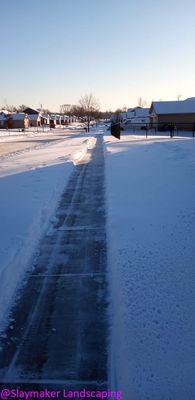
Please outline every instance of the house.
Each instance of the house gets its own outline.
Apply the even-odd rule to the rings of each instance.
[[[30,121],[28,115],[24,113],[16,113],[18,112],[10,114],[7,120],[7,125],[8,129],[27,129],[29,126],[30,125]]]
[[[150,115],[149,113],[150,109],[141,107],[138,106],[138,107],[128,109],[127,114],[127,119],[126,124],[135,125],[133,126],[141,127],[143,123],[143,126],[150,123]]]
[[[177,129],[186,130],[193,130],[195,122],[195,97],[189,98],[185,100],[175,101],[162,101],[152,102],[150,110],[150,117],[151,125],[156,128],[160,130],[166,130],[172,123]]]
[[[30,108],[31,107],[28,107],[23,110],[26,115],[27,113],[28,117],[29,115],[30,127],[37,127],[41,125],[41,123],[40,112],[38,110]]]
[[[51,114],[50,117],[50,128],[55,128],[56,126],[56,114]]]
[[[132,110],[133,112],[134,108],[129,108],[127,111],[127,119],[130,119],[132,116]]]
[[[127,118],[127,112],[121,112],[117,111],[113,114],[111,114],[111,122],[113,123],[117,122],[118,124],[119,122],[123,124],[123,122],[124,124]]]
[[[61,118],[61,125],[68,125],[69,121],[69,116],[65,115],[64,114]]]
[[[126,121],[127,117],[127,112],[123,111],[125,112],[121,112],[120,115],[120,122],[123,123]]]
[[[4,111],[0,111],[0,129],[7,129],[7,119],[9,114],[7,113],[3,110]]]
[[[41,122],[41,126],[45,125],[49,125],[50,121],[50,117],[49,114],[42,112],[40,114]]]
[[[49,125],[49,115],[45,113],[41,110],[39,109],[35,109],[28,107],[25,110],[24,108],[24,113],[28,114],[30,122],[30,126],[32,127],[36,127],[45,125]]]

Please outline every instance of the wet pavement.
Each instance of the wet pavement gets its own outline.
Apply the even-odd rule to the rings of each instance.
[[[1,340],[0,365],[0,377],[1,387],[15,386],[31,389],[47,387],[57,388],[82,389],[85,385],[88,389],[107,388],[107,291],[106,266],[106,227],[103,142],[102,135],[97,135],[97,144],[93,150],[88,150],[91,155],[90,161],[76,165],[63,194],[55,216],[55,220],[48,230],[40,245],[40,251],[34,263],[34,268],[26,275],[26,283],[12,312],[9,325]]]

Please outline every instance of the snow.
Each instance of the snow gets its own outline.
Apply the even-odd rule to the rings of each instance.
[[[87,152],[89,151],[87,150],[91,150],[95,147],[97,140],[95,137],[91,137],[91,138],[86,140],[86,146],[82,149],[77,152],[73,154],[72,159],[72,161],[75,165],[80,163],[81,160],[83,164],[83,159],[85,156],[85,162],[89,162],[89,161],[91,158],[91,154]]]
[[[156,113],[157,114],[177,114],[194,113],[195,115],[195,98],[191,98],[181,101],[166,101],[152,102],[152,108]]]
[[[8,131],[3,130],[3,134],[0,130],[0,160],[5,157],[9,158],[16,154],[29,150],[33,148],[37,148],[43,146],[47,144],[54,143],[55,140],[63,140],[66,136],[66,132],[61,129],[59,130],[51,131],[44,127],[44,133],[41,127],[38,133],[36,127],[34,131],[30,131],[20,132],[17,130],[11,130],[10,136]],[[77,131],[78,133],[78,128]]]
[[[11,112],[7,110],[3,109],[0,110],[0,115],[2,113],[6,115],[10,114]]]
[[[0,161],[0,234],[1,238],[0,249],[0,330],[3,330],[10,307],[23,278],[25,271],[29,267],[39,242],[47,227],[53,215],[56,208],[62,192],[74,167],[72,160],[73,154],[87,147],[86,134],[79,134],[76,130],[66,137],[60,138],[59,142],[46,146],[42,146],[38,149],[31,149],[20,154],[5,158]],[[17,142],[17,137],[13,139]],[[62,132],[64,136],[64,130]]]
[[[107,205],[108,213],[107,223],[108,231],[108,264],[112,321],[111,326],[110,373],[111,387],[122,390],[124,399],[143,400],[181,400],[186,399],[191,400],[195,399],[195,384],[194,380],[195,358],[194,346],[195,328],[194,303],[195,283],[194,261],[195,257],[194,235],[195,229],[195,207],[194,203],[195,193],[195,140],[188,138],[149,137],[147,141],[143,136],[128,135],[122,137],[121,141],[109,136],[105,136]]]

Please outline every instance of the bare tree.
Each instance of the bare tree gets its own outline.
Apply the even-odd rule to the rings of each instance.
[[[12,113],[12,112],[16,112],[17,111],[17,107],[14,106],[10,104],[6,104],[6,110]]]
[[[84,113],[83,114],[83,116],[85,116],[87,120],[87,130],[89,133],[90,127],[90,122],[92,118],[96,118],[98,113],[99,113],[100,107],[98,100],[91,94],[86,94],[80,98],[79,103],[80,112]]]
[[[60,114],[70,114],[72,106],[71,104],[64,104],[60,105]]]
[[[180,100],[182,96],[183,95],[179,93],[177,96],[177,100],[180,101]]]
[[[17,109],[18,112],[22,112],[27,108],[26,105],[22,104],[18,106]]]
[[[122,108],[118,108],[115,110],[115,114],[119,114],[123,112],[123,109]]]
[[[47,108],[43,108],[43,112],[46,114],[51,114],[51,111]]]
[[[139,97],[138,100],[138,105],[139,107],[143,107],[146,106],[147,102],[146,99],[141,98],[143,97]]]

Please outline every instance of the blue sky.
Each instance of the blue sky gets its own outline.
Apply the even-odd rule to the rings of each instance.
[[[99,99],[103,109],[114,109],[125,106],[129,107],[136,105],[140,96],[149,102],[154,99],[176,99],[177,95],[181,94],[183,98],[195,96],[195,0],[50,0],[0,0],[0,47],[1,51],[0,72],[0,105],[7,103],[16,105],[22,103],[35,106],[44,106],[57,111],[60,104],[69,103],[75,104],[81,95],[91,92]]]

